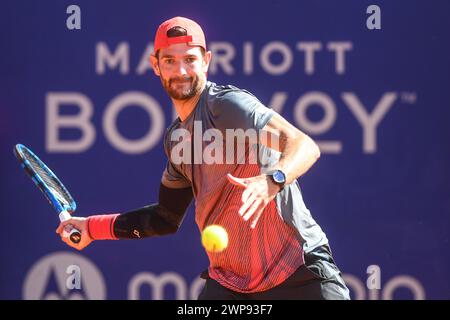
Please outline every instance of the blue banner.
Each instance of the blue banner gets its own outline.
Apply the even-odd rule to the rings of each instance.
[[[355,299],[450,299],[450,258],[449,241],[450,219],[450,89],[449,1],[247,1],[229,0],[225,2],[196,1],[7,1],[2,4],[0,24],[1,44],[0,74],[1,198],[1,248],[0,299],[195,299],[204,284],[198,275],[209,266],[191,208],[178,233],[171,236],[129,241],[96,241],[80,253],[66,246],[55,232],[58,216],[22,171],[13,155],[14,144],[22,143],[30,148],[57,174],[76,200],[78,216],[107,213],[119,213],[155,202],[166,160],[162,143],[163,134],[176,115],[169,99],[149,63],[155,30],[162,21],[177,15],[190,17],[204,28],[208,47],[214,54],[207,78],[219,84],[231,84],[248,90],[315,140],[321,149],[322,158],[299,180],[306,205],[328,236],[334,256]],[[80,270],[80,287],[73,290],[66,284]]]

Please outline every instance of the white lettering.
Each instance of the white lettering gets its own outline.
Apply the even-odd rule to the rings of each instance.
[[[81,10],[79,6],[75,5],[69,5],[66,10],[66,14],[72,14],[67,18],[66,23],[66,27],[70,30],[77,29],[77,30],[81,29]]]
[[[322,46],[320,42],[300,42],[296,44],[299,51],[305,51],[305,73],[311,75],[309,74],[313,74],[315,69],[314,64],[314,55],[315,51],[319,51],[322,50]]]
[[[269,43],[263,47],[260,56],[260,62],[263,69],[267,72],[272,75],[280,75],[286,73],[291,67],[293,61],[293,57],[292,53],[290,49],[287,45],[282,42],[276,41]],[[277,65],[273,64],[270,60],[270,55],[275,52],[279,52],[282,57],[282,62]]]
[[[382,298],[385,300],[392,300],[394,293],[397,289],[401,287],[408,288],[413,294],[415,300],[425,300],[426,296],[425,295],[425,290],[419,281],[412,277],[405,275],[397,276],[386,283],[383,290],[383,294]]]
[[[370,5],[369,7],[368,5],[366,12],[368,14],[372,14],[367,18],[366,22],[366,25],[369,30],[380,29],[381,29],[381,10],[379,6],[375,5]]]
[[[176,273],[172,272],[166,272],[159,276],[154,275],[153,273],[147,272],[142,272],[134,276],[130,281],[128,288],[128,296],[130,300],[136,300],[140,299],[140,290],[143,285],[148,285],[152,290],[152,300],[164,300],[164,287],[169,284],[174,286],[175,290],[176,300],[183,300],[187,299],[187,286],[185,281],[182,276]]]
[[[121,74],[129,74],[129,45],[125,42],[121,42],[114,53],[111,53],[106,43],[104,42],[99,42],[96,46],[96,73],[100,75],[105,74],[106,65],[111,69],[115,68],[119,65]]]
[[[79,153],[86,150],[94,143],[96,134],[94,127],[90,121],[93,113],[93,107],[91,102],[88,97],[80,93],[68,92],[48,92],[46,96],[46,151],[51,152]],[[65,141],[60,140],[58,131],[62,128],[75,128],[81,130],[82,136],[79,140]],[[80,111],[77,115],[60,115],[59,110],[61,105],[73,105],[78,107]]]
[[[136,70],[137,75],[141,75],[147,72],[147,70],[152,70],[152,66],[150,62],[150,56],[153,51],[153,43],[149,45],[148,45],[145,50],[142,56],[138,66]]]
[[[389,92],[385,93],[375,107],[371,114],[369,114],[355,94],[350,92],[342,92],[342,98],[356,118],[363,129],[363,149],[364,153],[371,154],[376,152],[377,148],[377,137],[376,130],[378,125],[390,109],[397,98],[397,94],[393,92]]]
[[[81,270],[79,266],[75,265],[71,265],[66,269],[66,273],[71,275],[67,278],[66,283],[66,285],[67,289],[71,290],[76,289],[81,289]]]
[[[254,67],[253,64],[253,44],[250,42],[245,42],[243,46],[244,58],[243,66],[243,70],[244,74],[249,75],[253,74]]]
[[[159,143],[159,141],[163,133],[165,120],[160,106],[157,101],[150,96],[143,93],[130,91],[122,94],[113,99],[106,108],[106,111],[103,120],[103,129],[107,139],[112,145],[122,152],[130,154],[139,154],[147,151]],[[142,138],[135,140],[131,140],[123,137],[119,132],[116,126],[116,121],[120,112],[129,105],[136,105],[143,108],[149,114],[152,124],[147,134]]]
[[[328,43],[327,47],[329,51],[335,51],[335,72],[338,74],[344,74],[345,72],[345,51],[347,51],[352,50],[353,46],[351,42],[332,42]]]
[[[231,62],[235,56],[235,48],[231,43],[227,42],[213,42],[209,44],[209,48],[212,53],[214,58],[211,60],[209,70],[212,75],[218,73],[218,66],[220,65],[225,74],[229,75],[233,75],[235,72]]]

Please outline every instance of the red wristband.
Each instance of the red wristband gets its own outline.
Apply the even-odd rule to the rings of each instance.
[[[106,215],[97,215],[91,216],[87,218],[87,230],[90,237],[94,240],[115,240],[119,239],[114,235],[114,223],[116,219],[120,214],[108,214]]]

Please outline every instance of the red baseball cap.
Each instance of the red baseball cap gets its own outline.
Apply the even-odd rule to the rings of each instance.
[[[154,47],[154,53],[156,53],[159,49],[168,47],[173,44],[182,43],[186,43],[191,46],[200,46],[206,50],[206,46],[205,37],[201,27],[194,21],[187,18],[181,17],[174,17],[162,23],[158,28],[155,36]],[[187,35],[183,36],[173,37],[168,37],[167,32],[174,27],[180,27],[186,30]]]

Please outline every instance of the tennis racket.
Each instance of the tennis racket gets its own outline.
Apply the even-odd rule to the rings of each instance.
[[[28,148],[21,144],[17,144],[14,149],[14,153],[21,165],[21,166],[30,177],[35,184],[43,193],[49,202],[59,214],[59,218],[61,222],[67,221],[71,218],[71,214],[76,210],[76,203],[66,188],[52,171]],[[81,232],[73,227],[70,231],[64,230],[62,235],[69,238],[74,243],[79,243],[81,239]]]

